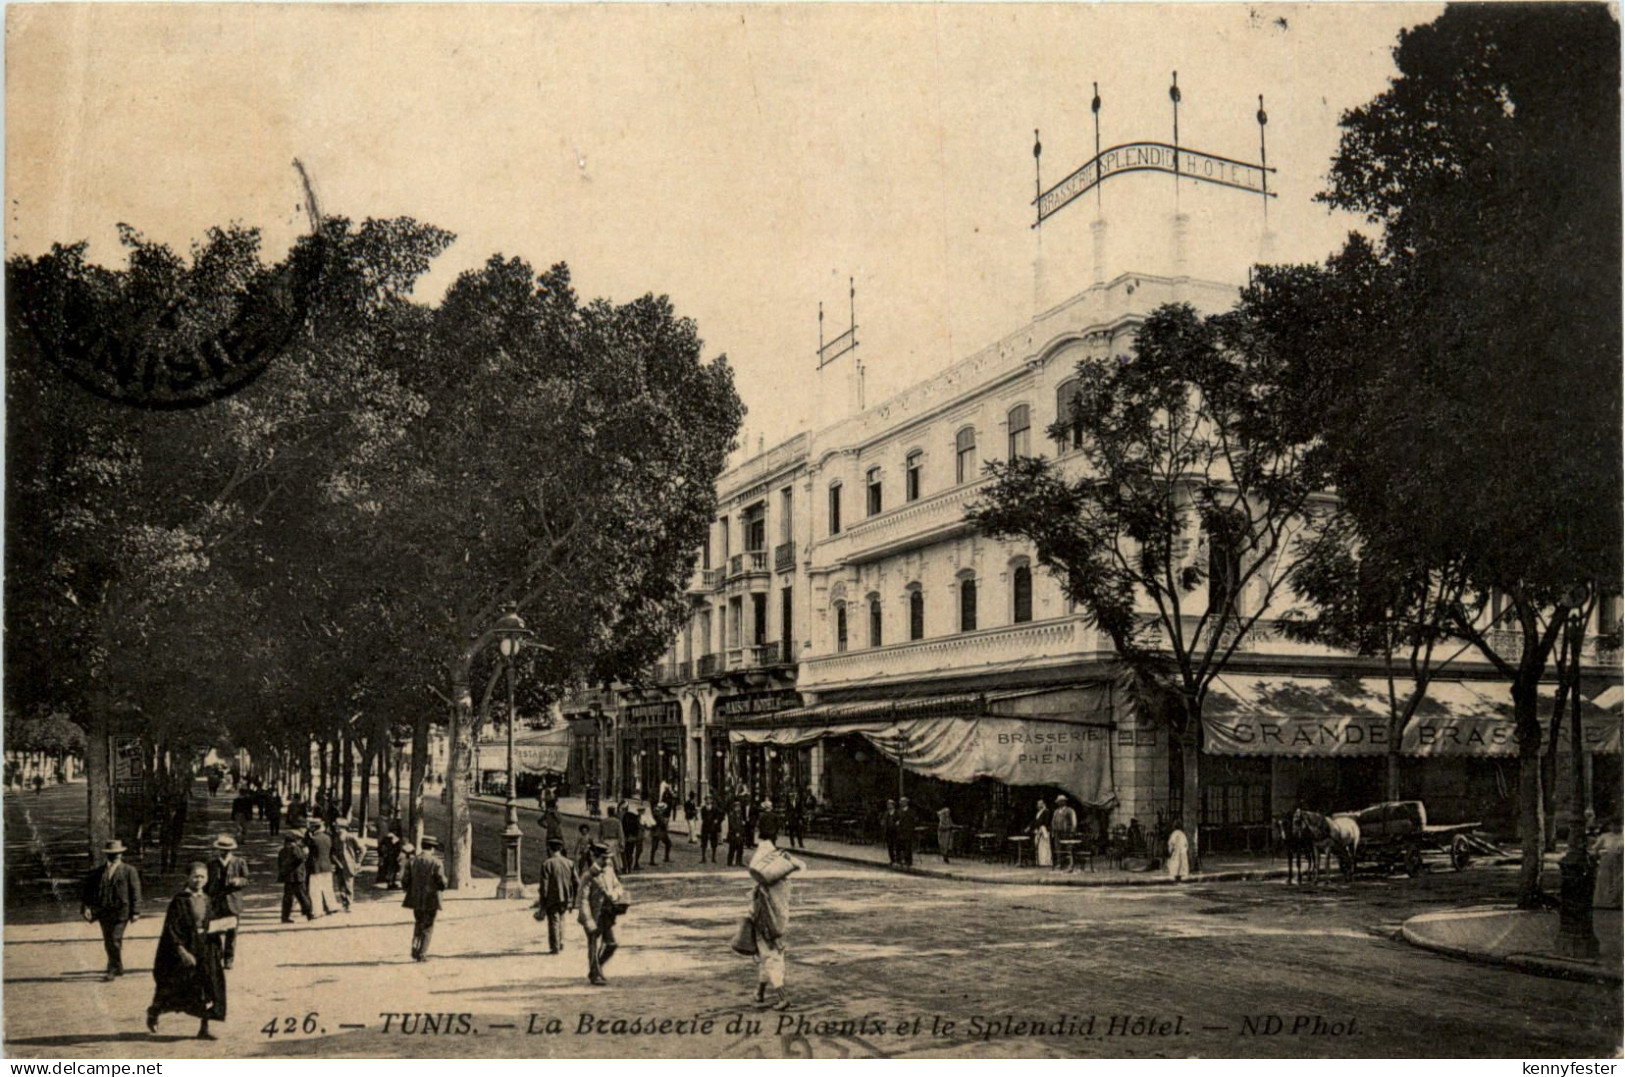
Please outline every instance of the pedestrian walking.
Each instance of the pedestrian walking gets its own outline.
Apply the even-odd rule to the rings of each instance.
[[[122,945],[126,927],[140,916],[141,890],[139,875],[134,867],[122,860],[125,848],[121,840],[113,839],[104,844],[104,864],[92,870],[83,881],[81,891],[81,914],[87,923],[98,923],[102,934],[107,963],[103,978],[106,982],[123,975]]]
[[[752,925],[755,937],[758,980],[756,999],[759,1006],[770,1006],[779,1010],[788,1009],[789,1001],[785,991],[786,943],[790,920],[791,874],[804,868],[805,864],[775,846],[778,835],[776,818],[764,818],[759,834],[759,841],[748,868],[755,887],[752,896]],[[769,989],[776,994],[771,1002],[767,996]]]
[[[448,886],[445,871],[437,853],[439,840],[426,834],[422,839],[422,850],[413,859],[407,870],[403,907],[412,909],[414,914],[414,931],[411,949],[413,961],[426,961],[436,918],[442,906],[441,892]]]
[[[591,846],[597,842],[592,836],[590,824],[584,823],[578,827],[578,833],[575,844],[571,851],[571,859],[576,870],[578,878],[585,873],[591,862]]]
[[[937,824],[939,852],[945,865],[950,863],[950,854],[952,850],[955,830],[950,807],[945,805],[937,811]]]
[[[176,797],[171,811],[165,821],[162,838],[161,870],[165,872],[176,870],[179,865],[179,853],[182,845],[187,824],[189,798],[187,789],[183,786]]]
[[[246,840],[249,824],[252,818],[253,806],[253,798],[239,786],[232,802],[231,809],[231,820],[234,833],[239,842]]]
[[[745,835],[746,827],[744,806],[742,800],[736,797],[730,807],[727,817],[727,840],[729,860],[728,866],[744,866],[743,854],[745,843]]]
[[[336,830],[333,841],[333,883],[336,896],[344,911],[349,914],[354,900],[355,882],[364,862],[365,850],[360,841],[351,831],[348,820],[341,819],[336,822]]]
[[[776,835],[784,834],[784,820],[782,814],[776,809],[772,800],[764,797],[760,803],[756,824],[758,834],[763,827],[770,827]]]
[[[621,809],[625,806],[618,803],[609,807],[599,825],[599,840],[609,851],[608,855],[615,861],[625,863],[621,860],[625,847],[625,837],[623,829]]]
[[[790,802],[786,817],[787,835],[788,841],[791,847],[805,848],[806,804],[801,796],[797,795]]]
[[[177,1011],[200,1019],[198,1039],[215,1040],[209,1029],[209,1021],[225,1019],[227,999],[226,979],[218,939],[209,932],[211,903],[205,892],[210,870],[202,861],[190,864],[185,888],[170,900],[153,965],[155,992],[146,1014],[146,1028],[156,1035],[160,1015]]]
[[[236,854],[237,842],[230,834],[221,834],[213,844],[217,854],[216,859],[209,862],[206,892],[212,903],[211,920],[224,920],[229,917],[233,926],[216,933],[221,934],[223,967],[228,970],[233,967],[237,931],[235,922],[242,912],[241,891],[246,887],[249,874],[246,861]]]
[[[638,812],[633,810],[623,801],[621,807],[621,821],[626,843],[626,852],[623,857],[625,872],[630,873],[640,869],[643,849],[643,826]]]
[[[1061,841],[1075,838],[1078,830],[1078,821],[1076,813],[1064,794],[1056,797],[1054,810],[1051,817],[1052,835],[1056,849],[1061,849]],[[1052,857],[1055,867],[1059,867],[1059,857]]]
[[[1054,865],[1050,840],[1051,812],[1045,801],[1041,798],[1037,801],[1035,815],[1028,828],[1034,843],[1035,862],[1037,866],[1046,867]]]
[[[32,783],[36,796],[42,795],[45,779],[41,773],[36,772],[33,776]]]
[[[697,844],[699,840],[699,829],[696,825],[699,821],[699,813],[694,797],[691,793],[685,796],[682,806],[683,816],[687,831],[687,839],[689,844]]]
[[[1604,831],[1593,840],[1589,850],[1596,866],[1592,902],[1594,908],[1619,910],[1622,904],[1622,890],[1625,886],[1625,882],[1622,878],[1622,856],[1625,852],[1625,841],[1621,834],[1621,819],[1616,814],[1607,821]]]
[[[305,840],[309,851],[308,866],[308,880],[313,911],[316,916],[323,916],[340,911],[340,906],[333,889],[333,877],[334,865],[332,837],[327,833],[321,820],[313,817],[309,822],[307,835]]]
[[[586,873],[581,879],[577,898],[578,918],[586,936],[589,982],[596,986],[607,985],[602,969],[619,947],[613,931],[619,911],[625,904],[625,894],[605,845],[598,843],[591,847],[592,860]]]
[[[918,838],[917,828],[919,824],[908,799],[904,797],[898,801],[897,821],[899,862],[903,867],[912,867],[915,848]]]
[[[206,780],[209,795],[211,798],[217,795],[221,786],[221,775],[217,769],[211,768],[208,773]]]
[[[665,854],[662,863],[670,863],[672,844],[669,834],[669,818],[671,810],[669,805],[663,802],[654,806],[650,814],[652,823],[650,830],[649,849],[650,865],[654,865],[656,852],[663,846]]]
[[[888,799],[881,820],[883,835],[887,848],[889,864],[895,866],[900,862],[898,813],[895,800]]]
[[[578,880],[575,866],[564,856],[564,840],[551,837],[546,840],[549,854],[542,866],[538,887],[537,918],[547,920],[549,954],[560,954],[564,948],[564,915],[576,902]]]
[[[1190,874],[1189,848],[1188,839],[1183,829],[1181,820],[1176,819],[1167,842],[1167,870],[1169,878],[1175,882],[1182,881]]]
[[[397,889],[400,872],[400,861],[402,840],[400,819],[391,819],[378,839],[378,849],[379,865],[375,880],[375,888]]]
[[[261,794],[261,808],[263,817],[268,823],[269,834],[276,835],[280,833],[283,815],[283,804],[281,794],[275,789],[266,789]]]
[[[308,885],[308,851],[299,834],[290,831],[283,835],[284,841],[278,856],[278,879],[283,885],[281,905],[281,923],[292,923],[292,909],[296,902],[306,921],[314,919]]]
[[[700,851],[700,859],[702,863],[706,861],[706,854],[709,849],[711,863],[716,863],[716,854],[723,823],[723,813],[707,795],[700,810],[699,819]],[[733,856],[730,849],[730,864]]]
[[[556,808],[556,800],[553,803],[544,808],[539,819],[539,825],[544,833],[544,840],[549,841],[556,839],[562,844],[564,840],[563,821]]]

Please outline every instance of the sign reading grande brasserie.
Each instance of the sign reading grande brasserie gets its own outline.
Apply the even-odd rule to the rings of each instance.
[[[793,690],[776,690],[772,691],[737,695],[720,699],[715,704],[714,715],[717,720],[722,720],[769,714],[802,706],[801,695]]]
[[[621,710],[625,724],[632,726],[667,725],[681,724],[681,714],[680,705],[674,700],[661,701],[626,705]]]
[[[1136,171],[1157,171],[1275,198],[1275,192],[1269,191],[1267,176],[1276,169],[1159,142],[1134,142],[1113,147],[1102,152],[1035,199],[1039,224],[1074,200],[1113,176]]]
[[[1386,717],[1363,715],[1342,717],[1284,718],[1230,715],[1219,719],[1204,718],[1208,753],[1225,755],[1340,756],[1383,755],[1391,744]],[[1427,716],[1415,718],[1401,737],[1399,753],[1408,756],[1514,756],[1519,749],[1513,720],[1494,716]],[[1588,721],[1582,724],[1582,738],[1587,752],[1618,751],[1618,719],[1611,722]],[[1567,750],[1567,730],[1561,744]]]

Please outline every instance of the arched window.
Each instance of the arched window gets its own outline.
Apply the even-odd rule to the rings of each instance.
[[[872,516],[879,514],[882,510],[882,495],[881,472],[879,466],[868,469],[866,476],[867,515]]]
[[[1062,382],[1057,391],[1057,425],[1066,428],[1067,433],[1057,440],[1059,447],[1063,452],[1069,449],[1081,449],[1083,437],[1082,422],[1075,414],[1073,403],[1081,387],[1081,380],[1075,377]]]
[[[1032,621],[1032,578],[1030,568],[1023,563],[1015,567],[1012,574],[1013,623],[1024,623]]]
[[[976,466],[976,454],[975,429],[967,426],[956,434],[956,483],[963,484],[975,478]]]
[[[923,457],[923,453],[917,450],[908,454],[905,461],[905,496],[908,503],[918,500],[921,495],[921,472]]]
[[[960,632],[976,631],[977,626],[977,592],[976,581],[973,576],[967,575],[960,580],[959,588],[960,608]]]
[[[841,529],[841,482],[835,482],[830,485],[828,499],[829,534],[834,535],[839,533]]]
[[[1030,455],[1030,424],[1029,409],[1027,405],[1023,404],[1012,409],[1008,414],[1007,420],[1008,434],[1008,458],[1013,461],[1019,457]]]
[[[924,608],[923,593],[918,585],[913,585],[908,592],[909,618],[909,637],[911,641],[917,641],[924,638]]]
[[[868,598],[869,630],[869,647],[879,647],[883,645],[882,628],[882,611],[880,597],[876,594],[871,594]]]
[[[848,640],[846,603],[842,601],[834,604],[836,639],[836,653],[844,653],[847,649]]]

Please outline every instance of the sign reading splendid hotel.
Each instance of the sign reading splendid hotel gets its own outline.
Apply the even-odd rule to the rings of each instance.
[[[1134,142],[1113,147],[1100,153],[1036,199],[1039,223],[1112,176],[1136,171],[1157,171],[1275,198],[1269,189],[1267,175],[1275,169],[1159,142]]]

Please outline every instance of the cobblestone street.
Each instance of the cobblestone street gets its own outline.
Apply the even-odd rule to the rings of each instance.
[[[128,977],[103,985],[99,938],[43,882],[23,879],[40,856],[26,835],[62,834],[82,804],[82,785],[7,798],[6,1050],[14,1056],[390,1055],[567,1057],[658,1052],[663,1055],[1360,1056],[1608,1056],[1620,1050],[1620,989],[1533,976],[1441,957],[1395,940],[1401,920],[1432,908],[1505,900],[1516,882],[1514,869],[1477,864],[1467,872],[1356,881],[1300,891],[1276,880],[1173,887],[978,886],[813,861],[797,883],[788,972],[793,1008],[785,1015],[753,1009],[753,967],[725,947],[751,888],[741,869],[698,864],[694,847],[679,843],[672,861],[627,877],[632,903],[606,989],[587,985],[579,928],[569,924],[570,949],[558,958],[545,955],[545,933],[523,905],[478,897],[448,901],[426,966],[409,961],[410,916],[392,895],[370,890],[351,916],[292,926],[277,924],[270,837],[255,823],[246,846],[253,874],[221,1044],[199,1045],[186,1018],[168,1017],[157,1038],[142,1029],[153,943],[172,880],[147,880],[147,911],[126,942]],[[638,1046],[652,1022],[659,1048]],[[476,812],[482,832],[498,816]],[[21,901],[34,915],[10,915]]]

